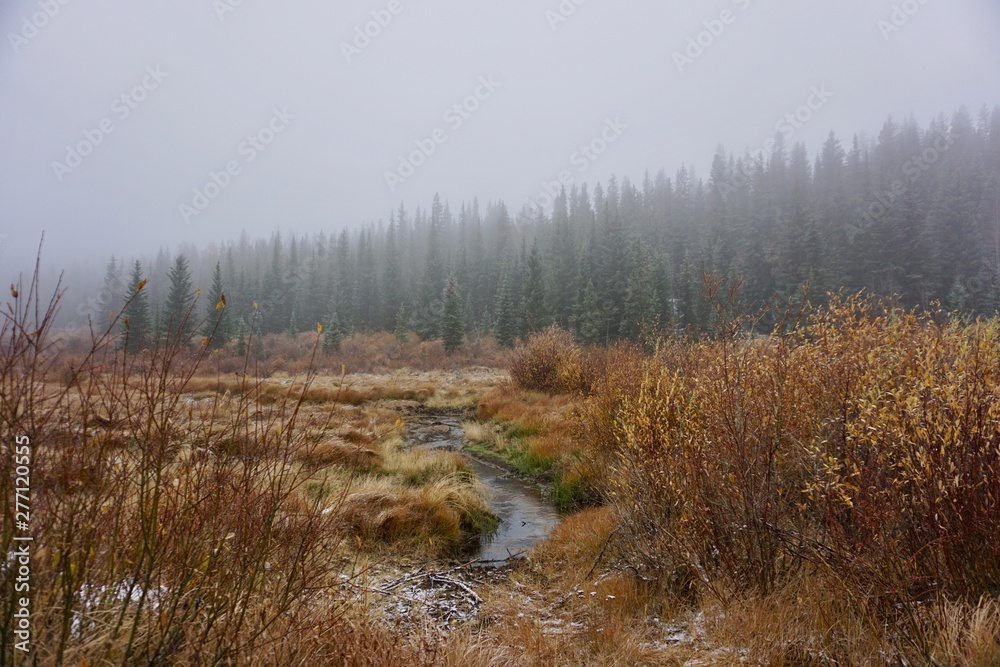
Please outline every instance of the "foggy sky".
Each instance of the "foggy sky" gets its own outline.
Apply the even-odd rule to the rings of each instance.
[[[1000,10],[995,0],[682,1],[510,0],[499,2],[404,0],[329,2],[242,0],[3,0],[0,17],[0,278],[25,268],[44,229],[47,263],[69,265],[76,259],[147,252],[188,240],[197,244],[281,232],[329,231],[383,218],[403,200],[409,209],[428,205],[435,191],[450,201],[504,199],[515,212],[562,176],[576,183],[604,181],[612,174],[641,181],[644,171],[692,166],[704,177],[718,144],[737,154],[760,149],[778,130],[808,145],[811,155],[832,129],[847,147],[856,131],[876,134],[887,115],[925,122],[966,105],[975,118],[983,104],[1000,104]],[[398,172],[401,157],[431,147],[411,176],[387,184],[386,172]],[[365,27],[377,37],[354,42]]]

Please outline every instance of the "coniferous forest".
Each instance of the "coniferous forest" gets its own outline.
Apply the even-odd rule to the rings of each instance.
[[[150,284],[127,308],[133,333],[151,336],[172,333],[200,289],[195,320],[213,312],[224,294],[227,302],[212,344],[244,337],[252,324],[261,334],[312,331],[321,322],[335,337],[361,331],[412,331],[424,339],[489,333],[504,345],[553,323],[571,331],[582,344],[637,338],[647,331],[702,331],[710,326],[708,307],[701,295],[706,274],[741,279],[747,304],[800,300],[805,292],[814,305],[838,290],[896,297],[904,308],[939,304],[951,312],[971,317],[992,315],[1000,305],[1000,111],[999,107],[973,115],[964,108],[922,127],[914,120],[887,120],[876,138],[857,136],[846,143],[832,133],[814,156],[801,144],[786,146],[778,136],[771,151],[736,155],[718,148],[706,179],[688,168],[644,174],[639,182],[628,177],[555,191],[550,210],[475,200],[456,205],[437,195],[428,206],[401,205],[383,221],[306,237],[275,233],[268,239],[240,239],[199,249],[187,245],[149,258],[109,259],[102,284],[68,295],[70,317],[77,324],[120,307],[144,279]]]
[[[0,666],[410,667],[859,666],[1000,667],[1000,0],[776,3],[754,2],[332,2],[71,3],[66,0],[5,0],[0,20],[12,52],[1,60],[0,269],[6,269],[0,318]]]

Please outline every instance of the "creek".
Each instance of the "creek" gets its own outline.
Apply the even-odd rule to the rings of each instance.
[[[552,502],[545,497],[537,486],[522,479],[516,474],[498,464],[470,454],[463,447],[462,414],[450,414],[418,416],[407,421],[413,446],[431,450],[442,449],[457,451],[465,457],[471,469],[486,488],[491,509],[501,519],[498,528],[492,535],[482,537],[472,554],[481,564],[497,563],[526,552],[542,539],[560,522],[560,517]]]

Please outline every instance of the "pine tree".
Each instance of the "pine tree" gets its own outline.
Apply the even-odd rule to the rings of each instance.
[[[512,348],[516,341],[516,330],[517,320],[509,287],[507,276],[503,275],[497,293],[496,300],[496,316],[494,328],[494,335],[499,345],[506,348]]]
[[[442,256],[442,245],[444,230],[444,208],[439,195],[435,194],[432,207],[428,238],[427,255],[423,278],[423,299],[420,305],[422,309],[431,306],[432,310],[437,310],[432,304],[439,299],[445,286],[445,266]]]
[[[602,214],[603,221],[600,240],[595,258],[598,281],[595,287],[598,291],[598,300],[606,319],[605,328],[613,337],[619,335],[624,315],[624,303],[627,293],[627,279],[626,272],[628,255],[624,229],[618,213],[611,206],[611,195],[617,192],[609,186],[609,195]]]
[[[210,347],[217,349],[225,346],[233,338],[233,327],[224,290],[221,266],[217,261],[213,276],[213,282],[206,305],[207,315],[202,330],[202,334],[208,341]]]
[[[255,327],[262,329],[264,333],[281,333],[287,330],[291,312],[291,293],[282,259],[283,254],[281,236],[275,236],[273,241],[272,254],[270,265],[264,277],[261,293],[261,311],[262,317],[255,323]]]
[[[125,287],[123,279],[123,265],[119,266],[113,254],[106,268],[103,287],[99,301],[101,305],[105,306],[112,311],[116,311],[124,301],[125,297]]]
[[[322,321],[326,314],[324,306],[329,300],[329,292],[326,288],[323,272],[326,264],[322,261],[325,254],[323,247],[324,243],[318,243],[310,255],[297,302],[296,312],[302,322],[310,324]]]
[[[196,297],[192,286],[190,273],[187,260],[183,255],[178,255],[172,268],[169,273],[170,285],[165,305],[165,309],[162,314],[164,326],[159,332],[171,339],[176,338],[183,341],[190,337],[194,329],[195,323],[192,317],[191,307]]]
[[[246,357],[248,351],[247,344],[247,338],[249,330],[245,318],[241,316],[237,321],[235,329],[236,338],[237,340],[235,348],[235,352],[238,357]]]
[[[605,328],[603,316],[598,305],[597,294],[591,279],[583,292],[582,304],[578,327],[578,337],[583,344],[598,344],[605,341]]]
[[[343,335],[342,328],[335,311],[328,317],[327,324],[323,330],[322,350],[327,354],[331,354],[339,352]]]
[[[129,298],[123,310],[122,327],[125,334],[124,346],[129,353],[136,353],[151,341],[151,320],[147,292],[143,291],[146,281],[143,277],[140,261],[136,260],[130,278],[130,282],[126,292]]]
[[[444,303],[442,325],[442,334],[444,349],[447,354],[451,354],[456,351],[462,346],[464,337],[464,325],[462,319],[462,305],[456,281],[453,275],[448,277],[443,294]]]
[[[549,322],[546,304],[543,269],[537,241],[533,244],[531,252],[527,259],[527,275],[525,280],[523,309],[524,317],[524,328],[525,334],[530,334],[545,328]]]
[[[395,326],[397,317],[402,306],[404,288],[402,282],[399,252],[397,245],[397,234],[395,220],[390,220],[385,243],[384,262],[384,270],[382,275],[383,319],[383,328],[388,329]]]
[[[648,258],[640,245],[636,242],[629,267],[629,272],[627,292],[624,305],[624,313],[619,332],[622,337],[635,340],[640,337],[644,325],[654,324],[656,317],[656,309],[655,305],[656,293],[653,277]]]
[[[399,304],[399,310],[396,311],[396,322],[391,334],[396,337],[396,342],[403,346],[409,342],[410,334],[410,316],[406,309],[406,302]]]
[[[260,319],[255,314],[250,323],[249,351],[251,355],[257,359],[263,359],[265,352],[263,341],[263,333]]]
[[[573,309],[573,302],[577,289],[576,281],[579,263],[574,241],[574,235],[567,209],[565,188],[564,187],[554,204],[552,220],[552,230],[550,256],[552,287],[547,293],[550,303],[549,313],[554,321],[561,326],[566,327],[570,326]]]
[[[334,297],[334,308],[337,313],[342,331],[353,331],[356,321],[356,274],[350,251],[350,243],[348,234],[345,228],[338,238],[336,247]]]
[[[376,264],[372,244],[372,237],[370,232],[364,233],[360,236],[357,260],[358,288],[357,298],[358,316],[358,326],[366,330],[372,330],[378,328],[380,319],[378,277]]]

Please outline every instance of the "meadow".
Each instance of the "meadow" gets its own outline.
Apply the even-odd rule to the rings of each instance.
[[[488,339],[469,341],[457,355],[445,355],[440,344],[367,333],[345,338],[338,352],[323,353],[320,334],[274,335],[243,356],[184,340],[166,340],[132,355],[122,348],[118,327],[67,338],[51,328],[58,300],[46,301],[31,287],[10,299],[0,332],[0,419],[3,425],[3,549],[13,549],[13,434],[29,434],[32,442],[32,659],[38,665],[711,665],[999,665],[1000,654],[1000,324],[905,310],[861,296],[836,296],[828,306],[780,313],[769,335],[720,284],[712,337],[652,337],[645,342],[583,347],[566,331],[548,328],[506,353]],[[496,527],[487,492],[470,471],[464,453],[413,448],[406,420],[426,413],[462,416],[467,454],[498,461],[543,487],[566,518],[526,556],[486,572],[465,567],[470,544]],[[402,596],[400,582],[450,581],[450,596],[474,601],[459,622],[445,621],[415,602],[404,617],[386,612]],[[5,593],[0,608],[3,665],[12,654],[14,597]],[[3,568],[0,586],[11,591],[14,570]]]

